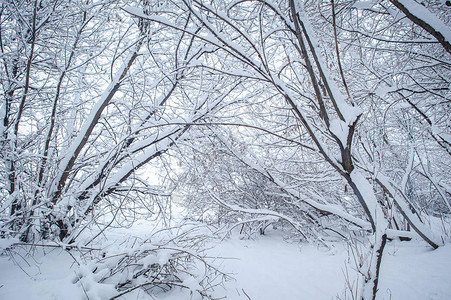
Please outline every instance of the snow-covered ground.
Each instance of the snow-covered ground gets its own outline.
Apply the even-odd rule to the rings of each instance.
[[[226,291],[218,291],[217,295],[226,295],[228,299],[280,299],[331,299],[342,291],[344,287],[342,268],[345,264],[347,254],[343,244],[336,245],[333,249],[319,248],[312,245],[298,245],[286,242],[279,236],[270,233],[264,236],[260,236],[257,240],[240,240],[235,238],[225,241],[210,252],[221,257],[236,257],[224,262],[226,270],[235,274],[235,280],[226,284]]]
[[[349,274],[352,274],[351,266],[347,264],[348,260],[347,246],[342,243],[334,244],[331,249],[321,248],[311,245],[298,245],[284,242],[279,236],[261,236],[258,240],[246,240],[232,239],[224,242],[211,252],[221,256],[238,258],[226,262],[226,269],[236,273],[236,281],[227,284],[226,289],[223,293],[229,299],[259,299],[263,300],[280,299],[335,299],[343,297],[343,293],[346,283],[344,274],[347,266]],[[377,299],[407,299],[411,300],[440,299],[451,299],[451,243],[434,251],[420,242],[389,242],[386,247],[383,259],[379,292]]]
[[[451,243],[434,250],[422,243],[408,242],[393,242],[387,244],[384,254],[381,268],[379,292],[379,299],[425,299],[451,299]]]
[[[352,264],[348,264],[348,249],[345,243],[335,243],[329,248],[303,244],[287,243],[278,232],[273,230],[253,240],[240,239],[238,235],[207,246],[215,246],[207,251],[208,256],[220,258],[216,262],[224,271],[233,275],[236,280],[228,280],[214,292],[214,296],[234,300],[242,299],[246,300],[335,299],[342,297],[346,284],[344,274],[347,266],[349,274],[352,274]],[[67,252],[60,249],[42,249],[36,248],[33,258],[17,255],[10,256],[6,255],[0,257],[0,299],[34,299],[38,300],[51,299],[86,299],[83,289],[91,291],[89,299],[108,299],[108,295],[112,295],[112,286],[100,285],[96,287],[73,284],[76,277],[74,269],[75,261]],[[444,299],[451,299],[451,243],[433,251],[426,246],[418,242],[389,242],[386,247],[383,259],[378,299]],[[175,290],[160,297],[162,299],[190,299],[192,295],[187,291]],[[148,299],[146,294],[138,290],[122,299]],[[91,290],[98,290],[97,297]],[[192,299],[199,299],[194,295]]]

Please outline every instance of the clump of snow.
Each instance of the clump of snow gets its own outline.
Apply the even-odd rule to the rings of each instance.
[[[338,119],[332,119],[330,123],[330,130],[340,141],[343,146],[347,145],[346,144],[348,134],[349,130],[348,126],[345,122]]]

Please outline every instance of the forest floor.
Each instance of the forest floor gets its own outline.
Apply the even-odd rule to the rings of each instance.
[[[207,257],[217,257],[214,262],[224,271],[235,278],[217,287],[213,294],[215,297],[234,300],[280,300],[343,299],[346,286],[345,273],[349,274],[350,283],[356,275],[352,268],[353,262],[348,259],[349,246],[345,243],[330,243],[328,248],[286,241],[280,231],[271,229],[265,235],[257,236],[253,239],[241,239],[237,233],[229,238],[207,244]],[[33,300],[63,299],[65,300],[86,299],[88,294],[90,300],[101,299],[108,299],[111,294],[111,287],[94,286],[73,284],[76,275],[74,259],[65,251],[60,248],[43,250],[35,248],[33,258],[18,251],[13,255],[0,255],[0,299]],[[407,299],[411,300],[440,299],[451,299],[451,243],[433,251],[420,241],[402,242],[392,241],[387,244],[384,253],[381,271],[381,277],[377,299]],[[166,294],[160,294],[156,299],[199,299],[198,295],[191,295],[189,291],[176,288]],[[116,230],[109,239],[113,240],[120,236],[144,234],[149,229],[144,223],[131,228]],[[137,290],[120,299],[152,299],[142,291]]]

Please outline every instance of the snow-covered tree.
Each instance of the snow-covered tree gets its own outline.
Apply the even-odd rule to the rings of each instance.
[[[305,218],[313,212],[315,221],[330,215],[373,232],[371,260],[361,268],[365,284],[361,294],[366,298],[375,297],[380,263],[387,237],[407,238],[411,234],[404,231],[411,228],[435,249],[441,244],[440,239],[427,228],[414,197],[418,187],[429,180],[433,190],[427,196],[434,205],[435,213],[449,212],[449,194],[445,193],[448,178],[431,174],[428,165],[444,155],[447,161],[441,168],[449,166],[449,144],[447,132],[449,128],[449,82],[449,66],[446,39],[448,28],[441,9],[431,2],[431,9],[419,7],[409,14],[396,2],[358,3],[333,3],[293,1],[186,1],[177,1],[179,11],[186,11],[196,31],[172,21],[164,10],[142,11],[138,9],[128,10],[132,15],[193,35],[197,42],[211,48],[215,56],[201,62],[201,67],[226,76],[239,78],[246,82],[236,96],[247,100],[231,106],[232,112],[220,114],[210,124],[213,134],[219,137],[237,158],[278,186],[297,204],[298,214]],[[221,126],[241,128],[230,131],[241,146],[235,147],[230,139],[222,138],[217,128]],[[240,200],[233,197],[235,204],[224,205],[234,210],[248,212],[253,208],[247,201],[235,206]],[[429,27],[424,25],[427,16],[431,16]],[[401,21],[406,16],[415,23]],[[438,119],[432,121],[425,110]],[[219,171],[231,174],[227,167]],[[224,188],[228,185],[215,184]]]
[[[2,88],[0,162],[1,173],[0,224],[1,235],[31,241],[46,239],[72,243],[88,228],[96,225],[101,232],[113,223],[133,222],[138,215],[163,209],[158,200],[169,196],[168,187],[147,182],[143,168],[167,166],[158,159],[173,155],[170,161],[180,164],[174,172],[181,176],[179,191],[193,202],[198,219],[210,218],[233,226],[260,222],[263,234],[265,224],[279,220],[291,224],[307,241],[333,234],[346,238],[353,232],[368,237],[370,246],[369,259],[358,268],[362,276],[361,298],[375,298],[382,255],[387,239],[410,239],[414,233],[434,248],[440,247],[442,239],[428,228],[428,217],[451,214],[450,161],[450,39],[449,14],[441,1],[382,0],[378,1],[227,0],[109,1],[28,0],[2,2],[0,13],[1,84]]]

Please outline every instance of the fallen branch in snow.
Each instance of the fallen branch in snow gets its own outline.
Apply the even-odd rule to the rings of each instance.
[[[39,247],[43,247],[60,248],[64,250],[73,250],[71,249],[86,250],[92,251],[96,250],[99,251],[103,249],[83,246],[72,245],[64,244],[43,244],[29,243],[25,243],[19,242],[21,243],[14,243],[9,247],[22,246]]]
[[[265,209],[256,209],[242,208],[236,205],[231,205],[226,203],[221,200],[209,190],[208,191],[210,195],[216,202],[224,207],[229,209],[233,211],[245,213],[250,214],[254,214],[271,216],[279,218],[284,220],[288,222],[294,229],[300,233],[302,237],[306,239],[307,241],[311,241],[310,240],[307,236],[302,230],[295,220],[287,216],[274,211],[269,210]]]
[[[265,222],[269,221],[268,225],[265,226],[265,228],[271,224],[272,222],[276,222],[280,219],[279,217],[271,216],[264,216],[262,217],[248,219],[234,223],[232,226],[228,227],[226,231],[229,232],[230,232],[235,228],[241,225],[243,225],[244,227],[245,224],[259,222]],[[264,233],[264,228],[263,231]]]
[[[399,211],[406,220],[419,236],[432,247],[435,249],[437,249],[441,243],[440,242],[438,237],[437,237],[421,222],[416,214],[412,213],[403,197],[398,195],[397,191],[392,185],[391,181],[386,177],[383,174],[379,173],[375,179],[375,180],[379,185],[393,200],[395,205]]]

